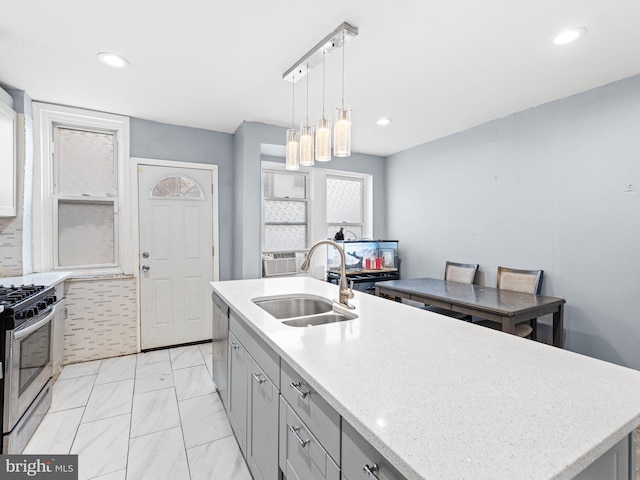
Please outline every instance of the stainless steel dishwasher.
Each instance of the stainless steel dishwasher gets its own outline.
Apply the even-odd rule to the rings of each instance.
[[[224,407],[228,412],[228,349],[229,327],[229,307],[222,298],[215,292],[212,293],[213,307],[213,326],[212,345],[213,355],[212,359],[213,363],[213,370],[212,374],[213,380],[217,387],[222,402]]]

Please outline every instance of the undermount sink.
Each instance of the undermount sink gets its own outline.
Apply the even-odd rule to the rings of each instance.
[[[286,296],[261,298],[253,299],[255,304],[277,319],[282,321],[283,324],[294,327],[308,327],[349,320],[357,318],[358,315],[342,313],[333,309],[335,303],[325,298],[306,295],[288,295]]]
[[[283,324],[294,327],[308,327],[344,321],[353,319],[354,318],[335,312],[330,313],[290,319],[282,322]]]
[[[276,298],[258,299],[252,300],[255,304],[273,316],[278,319],[285,319],[319,314],[332,311],[333,306],[331,301],[318,297],[308,297],[296,295]]]

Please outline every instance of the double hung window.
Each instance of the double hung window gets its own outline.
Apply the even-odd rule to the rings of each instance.
[[[335,234],[343,227],[344,239],[360,239],[365,238],[365,181],[363,177],[341,176],[331,174],[326,176],[326,211],[327,233],[328,238],[334,238]]]
[[[289,172],[282,170],[263,170],[263,252],[300,251],[308,248],[309,227],[308,223],[309,215],[308,174],[299,172]]]
[[[41,178],[42,190],[33,194],[43,196],[36,203],[34,214],[36,223],[44,234],[41,239],[35,238],[35,266],[47,270],[70,270],[80,274],[110,274],[131,273],[130,242],[125,240],[129,231],[126,213],[123,208],[126,197],[125,165],[128,158],[128,118],[42,104],[37,104],[35,110],[41,141],[36,171]]]

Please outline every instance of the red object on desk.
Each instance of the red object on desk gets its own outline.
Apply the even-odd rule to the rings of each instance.
[[[375,269],[382,269],[383,261],[383,259],[379,257],[375,259]]]

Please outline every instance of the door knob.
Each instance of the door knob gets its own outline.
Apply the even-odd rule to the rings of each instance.
[[[150,270],[150,266],[146,265],[142,265],[141,270],[144,272],[148,272]]]

